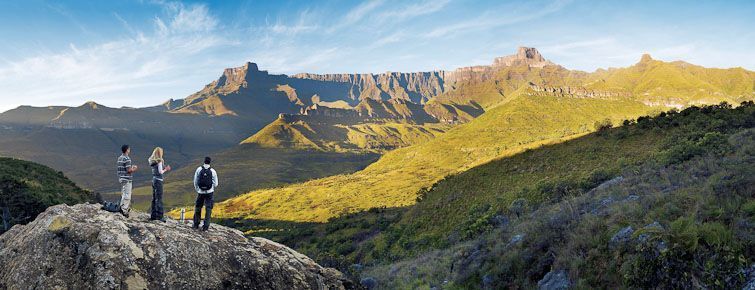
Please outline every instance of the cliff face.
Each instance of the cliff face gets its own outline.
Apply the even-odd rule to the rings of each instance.
[[[345,83],[348,87],[348,97],[351,101],[368,99],[381,100],[398,99],[411,101],[418,104],[424,104],[434,97],[454,89],[458,83],[469,81],[483,81],[490,78],[500,67],[521,66],[540,68],[547,66],[555,66],[555,64],[547,60],[534,48],[520,47],[516,54],[502,57],[495,58],[494,62],[490,65],[464,67],[451,71],[438,71],[407,73],[389,72],[378,74],[317,74],[303,73],[290,76],[294,78],[326,82]]]
[[[282,245],[262,238],[245,238],[239,231],[214,224],[207,232],[196,231],[175,221],[161,222],[149,222],[146,213],[135,213],[129,218],[100,210],[98,205],[81,204],[73,206],[58,205],[49,208],[34,221],[25,226],[16,226],[0,237],[0,288],[30,288],[51,289],[61,287],[75,289],[215,289],[223,288],[244,289],[351,289],[354,285],[336,270],[322,267],[309,258]]]
[[[292,75],[292,78],[306,79],[324,82],[334,82],[345,83],[349,85],[348,95],[348,99],[355,100],[373,99],[377,100],[400,99],[409,100],[416,103],[424,103],[433,97],[444,92],[443,72],[434,71],[432,72],[424,72],[406,73],[390,72],[378,74],[315,74],[305,73]]]

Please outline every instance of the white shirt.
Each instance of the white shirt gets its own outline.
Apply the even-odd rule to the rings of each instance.
[[[213,193],[218,185],[218,177],[216,171],[207,164],[203,164],[205,165],[199,166],[195,172],[193,184],[197,193],[204,194]],[[205,168],[210,168],[210,170],[212,174],[213,181],[213,185],[210,189],[205,191],[200,189],[198,185],[198,180],[201,170]]]

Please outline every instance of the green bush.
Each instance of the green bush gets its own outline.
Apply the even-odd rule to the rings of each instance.
[[[672,247],[678,247],[686,251],[692,252],[697,249],[699,237],[698,234],[698,228],[693,218],[681,217],[672,222],[670,226],[670,239],[672,243]]]

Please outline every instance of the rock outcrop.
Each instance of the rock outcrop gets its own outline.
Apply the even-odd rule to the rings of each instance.
[[[128,218],[101,210],[99,205],[80,204],[74,206],[58,205],[49,208],[34,221],[26,225],[14,227],[0,237],[0,289],[55,289],[59,288],[80,289],[215,289],[222,288],[245,289],[349,289],[355,286],[337,270],[322,267],[309,258],[282,245],[262,238],[245,238],[240,231],[213,224],[208,232],[197,231],[175,221],[149,221],[145,213],[135,213]]]
[[[536,48],[526,47],[519,47],[516,54],[502,57],[499,57],[494,60],[493,66],[496,67],[505,66],[526,65],[530,67],[542,67],[555,64],[545,59],[539,52]]]

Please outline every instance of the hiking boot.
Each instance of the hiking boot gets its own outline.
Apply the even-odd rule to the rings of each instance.
[[[208,231],[209,229],[209,225],[203,225],[202,227],[202,231]]]
[[[166,218],[164,217],[159,218],[160,221],[165,223],[166,222],[167,222]]]
[[[124,217],[129,218],[129,212],[124,212],[121,208],[120,212]]]

